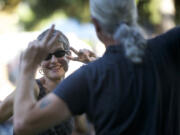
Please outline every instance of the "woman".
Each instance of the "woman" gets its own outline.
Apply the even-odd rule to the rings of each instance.
[[[96,134],[101,135],[160,135],[179,135],[180,133],[180,84],[180,27],[175,28],[166,33],[152,39],[146,40],[137,24],[137,10],[135,4],[135,0],[90,0],[90,6],[92,19],[95,26],[98,38],[105,44],[106,50],[105,55],[92,63],[82,67],[67,78],[51,93],[38,102],[34,102],[30,90],[26,88],[34,78],[31,74],[35,72],[38,62],[42,60],[46,55],[46,52],[42,58],[38,58],[38,54],[54,47],[51,43],[43,43],[38,46],[33,46],[27,49],[22,61],[24,65],[21,72],[27,71],[26,75],[21,74],[20,78],[24,78],[23,82],[19,83],[19,88],[17,91],[22,94],[15,99],[15,131],[20,134],[31,133],[35,133],[31,128],[39,127],[40,131],[48,127],[67,118],[84,113],[90,118],[95,128]],[[22,102],[31,102],[31,105],[25,104],[28,106],[25,110],[17,103]],[[27,63],[30,59],[29,55],[33,52],[33,57],[39,61]],[[43,118],[46,125],[41,122],[35,123],[38,118]],[[47,101],[50,103],[42,109],[39,107]],[[53,117],[51,120],[44,118],[47,114]],[[35,119],[31,119],[33,114],[39,115]],[[27,113],[31,108],[31,111],[28,116],[20,112]],[[23,99],[25,95],[29,99]],[[43,51],[39,50],[40,47]]]
[[[38,101],[39,100],[53,90],[57,85],[57,84],[63,80],[68,69],[68,67],[69,59],[78,61],[83,62],[90,62],[92,57],[95,57],[94,53],[86,49],[78,51],[73,48],[69,46],[69,42],[67,38],[63,33],[58,30],[54,30],[52,37],[54,37],[57,33],[59,34],[58,41],[55,43],[58,44],[51,54],[50,52],[49,55],[41,62],[40,67],[40,73],[44,76],[38,79],[37,78],[34,88],[34,94]],[[2,123],[6,122],[3,126],[1,126],[0,125],[1,133],[3,129],[3,134],[6,134],[5,133],[9,135],[11,131],[9,129],[10,122],[7,122],[6,121],[13,115],[13,106],[14,92],[6,98],[1,104],[0,102],[0,123]],[[39,134],[42,135],[69,135],[72,133],[73,125],[72,119],[70,119],[58,125],[53,128],[49,129],[46,131],[42,133]],[[39,41],[43,40],[44,36],[47,34],[48,30],[47,30],[38,36],[37,40]],[[72,57],[71,54],[70,50],[71,50],[78,56],[76,57]],[[30,43],[31,44],[36,44],[37,42],[36,40]]]

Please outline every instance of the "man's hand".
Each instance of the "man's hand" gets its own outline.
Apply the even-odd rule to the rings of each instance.
[[[87,49],[82,49],[78,51],[72,47],[70,47],[70,50],[77,55],[77,57],[67,56],[68,59],[75,61],[84,62],[82,63],[87,63],[92,61],[96,59],[96,57],[95,53],[94,53],[91,51]]]

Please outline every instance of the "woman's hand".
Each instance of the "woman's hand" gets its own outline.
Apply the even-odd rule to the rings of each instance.
[[[87,49],[81,49],[78,51],[72,47],[70,47],[70,50],[76,54],[77,56],[78,57],[67,56],[68,59],[75,61],[84,62],[82,63],[87,63],[92,61],[96,59],[96,57],[95,53],[94,53],[91,51]]]
[[[58,32],[55,36],[51,36],[53,35],[54,28],[54,24],[49,31],[47,33],[42,40],[38,41],[40,40],[35,40],[29,43],[28,47],[23,53],[21,57],[21,59],[20,68],[24,68],[29,71],[29,70],[31,71],[36,70],[41,61],[47,56],[51,49],[57,45],[55,42],[57,41],[59,34]]]

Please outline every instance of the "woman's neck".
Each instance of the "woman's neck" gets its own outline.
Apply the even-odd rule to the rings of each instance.
[[[45,88],[47,93],[48,93],[54,90],[58,84],[62,81],[63,77],[61,79],[53,80],[46,77],[44,77],[40,79],[44,88]]]

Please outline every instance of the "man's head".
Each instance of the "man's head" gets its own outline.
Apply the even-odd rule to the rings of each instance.
[[[125,49],[126,56],[130,58],[133,62],[138,63],[142,61],[141,57],[143,54],[143,48],[144,50],[146,44],[146,40],[143,37],[139,28],[137,24],[137,9],[135,4],[135,0],[90,0],[90,7],[92,19],[95,26],[97,35],[98,37],[106,46],[114,44],[122,44]]]
[[[91,16],[97,20],[102,30],[103,31],[107,34],[112,35],[115,33],[120,24],[125,23],[131,26],[131,25],[136,24],[137,16],[137,12],[134,0],[90,0],[90,4]]]

